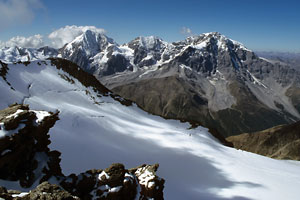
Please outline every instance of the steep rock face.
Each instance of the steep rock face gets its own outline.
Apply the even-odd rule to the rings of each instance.
[[[157,199],[163,199],[164,180],[155,175],[158,165],[143,165],[134,169],[126,170],[122,164],[114,164],[105,170],[97,169],[85,172],[78,175],[72,174],[68,176],[63,175],[60,166],[60,153],[57,151],[50,151],[48,147],[50,143],[48,132],[58,119],[58,113],[53,114],[45,111],[37,111],[29,110],[29,106],[15,104],[0,112],[0,179],[7,181],[19,182],[20,186],[26,190],[26,188],[31,188],[39,183],[41,183],[37,188],[30,192],[25,194],[21,194],[20,199],[77,199],[69,194],[77,196],[83,199],[146,199],[150,198]],[[2,188],[0,192],[0,197],[12,200],[13,194],[8,194],[7,190]],[[63,191],[57,186],[43,183],[45,181],[53,182],[59,185],[67,191]]]
[[[298,122],[293,124],[277,126],[263,131],[252,133],[245,133],[240,135],[228,137],[227,140],[233,143],[235,148],[271,157],[271,158],[284,159],[300,160],[300,122]]]
[[[133,64],[140,68],[140,67],[149,66],[156,64],[156,62],[162,59],[164,59],[162,53],[163,55],[164,50],[168,47],[168,44],[161,39],[157,37],[151,36],[147,37],[139,37],[128,43],[128,47],[133,50]]]
[[[130,68],[129,62],[122,56],[118,55],[114,53],[120,51],[117,44],[110,38],[103,34],[94,32],[87,30],[82,34],[59,50],[60,52],[59,58],[60,57],[67,59],[77,64],[84,70],[92,74],[96,72],[100,73],[104,75],[110,75],[117,72],[123,71],[128,68]],[[101,72],[98,70],[101,69]]]

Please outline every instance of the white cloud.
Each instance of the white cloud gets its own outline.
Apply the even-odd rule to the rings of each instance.
[[[43,8],[43,5],[40,0],[1,0],[0,3],[0,30],[2,30],[9,26],[15,26],[20,24],[29,23],[33,20],[34,16],[34,11],[38,9]]]
[[[38,34],[33,36],[28,37],[18,36],[14,37],[9,40],[5,42],[1,42],[0,40],[0,48],[7,47],[12,47],[14,46],[32,48],[38,48],[44,46],[43,36]]]
[[[18,36],[12,38],[7,41],[2,42],[1,40],[0,43],[0,48],[7,47],[11,47],[15,46],[29,48],[38,48],[44,46],[50,46],[55,48],[59,48],[63,47],[63,45],[70,42],[83,33],[87,30],[90,30],[97,33],[105,33],[105,30],[100,28],[96,28],[95,26],[76,26],[72,25],[74,26],[66,26],[62,28],[58,29],[54,31],[48,35],[48,39],[44,40],[43,36],[39,34],[32,36],[28,37]]]
[[[75,39],[76,37],[80,35],[87,30],[90,30],[99,33],[104,33],[106,32],[104,29],[98,28],[94,26],[78,26],[72,25],[74,26],[66,26],[57,30],[56,30],[49,34],[48,38],[51,40],[51,46],[56,47],[54,48],[59,48]]]
[[[182,34],[187,35],[192,35],[192,30],[191,29],[186,27],[182,27],[181,32]]]

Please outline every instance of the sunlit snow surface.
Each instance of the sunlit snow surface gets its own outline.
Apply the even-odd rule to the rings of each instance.
[[[40,66],[34,62],[25,68],[22,64],[14,65],[9,65],[7,79],[15,90],[11,90],[5,81],[0,77],[1,109],[14,102],[29,104],[31,109],[53,111],[60,110],[59,119],[50,131],[51,141],[50,149],[62,151],[62,169],[65,174],[82,172],[94,168],[106,168],[112,163],[120,162],[125,164],[126,168],[135,167],[144,163],[150,164],[159,163],[158,175],[166,180],[164,192],[165,199],[207,199],[211,200],[236,199],[256,199],[260,200],[279,199],[285,199],[294,200],[299,199],[300,191],[300,162],[276,160],[223,146],[213,139],[205,128],[189,129],[189,124],[171,120],[165,120],[159,117],[148,114],[135,106],[127,107],[109,97],[98,98],[91,88],[86,88],[76,81],[72,84],[63,79],[61,75],[67,75],[64,71],[59,71],[49,64]],[[90,95],[86,95],[86,90],[90,91]],[[96,105],[91,95],[96,98]]]

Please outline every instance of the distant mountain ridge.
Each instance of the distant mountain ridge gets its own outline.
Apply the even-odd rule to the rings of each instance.
[[[262,51],[258,51],[257,54],[258,55],[265,58],[269,59],[271,61],[285,63],[294,68],[300,70],[300,53],[282,52],[274,52]]]
[[[57,57],[58,53],[58,50],[47,46],[36,49],[34,48],[24,48],[15,46],[13,47],[7,47],[0,49],[0,60],[11,63],[13,62],[17,62],[21,61],[21,62],[38,60],[45,59],[51,57]]]
[[[265,129],[280,124],[290,123],[300,119],[300,73],[287,65],[279,62],[274,62],[261,58],[240,43],[230,39],[219,33],[215,32],[189,37],[182,41],[170,43],[164,41],[160,38],[155,36],[145,37],[138,37],[126,44],[119,45],[102,33],[96,33],[88,30],[51,55],[67,59],[77,64],[86,71],[96,76],[105,86],[124,97],[135,102],[146,111],[168,118],[189,120],[197,122],[207,127],[213,127],[226,136],[234,135],[244,132],[251,132]],[[29,58],[40,57],[37,53]],[[47,53],[43,57],[50,57]]]

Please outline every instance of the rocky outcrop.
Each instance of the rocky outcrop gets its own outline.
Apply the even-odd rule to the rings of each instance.
[[[229,142],[232,142],[235,148],[255,153],[273,158],[280,159],[285,159],[300,160],[300,121],[294,124],[277,126],[263,131],[252,133],[246,133],[239,135],[226,138]]]
[[[6,200],[14,200],[12,199],[19,200],[41,200],[39,199],[48,200],[79,200],[80,198],[73,196],[69,193],[66,191],[62,189],[57,185],[48,183],[49,182],[43,182],[35,188],[35,189],[28,192],[12,191],[7,190],[5,187],[0,187],[0,198],[4,198]]]
[[[48,147],[50,143],[48,131],[55,123],[58,119],[58,113],[52,113],[44,111],[31,111],[27,105],[22,105],[14,104],[8,108],[0,111],[0,179],[8,181],[16,181],[25,190],[32,187],[36,182],[41,184],[35,189],[25,194],[21,194],[9,192],[4,188],[0,188],[0,197],[7,199],[77,199],[78,196],[81,199],[148,199],[163,199],[164,180],[155,175],[158,165],[145,165],[132,169],[125,169],[124,165],[120,164],[113,164],[108,168],[104,170],[100,169],[89,170],[83,173],[77,175],[73,174],[66,176],[62,173],[60,166],[60,153],[57,151],[50,151]],[[57,183],[59,186],[50,184],[44,181]]]
[[[50,143],[48,132],[58,119],[58,113],[49,113],[41,110],[38,114],[44,117],[38,119],[36,111],[31,111],[27,105],[13,105],[5,110],[0,111],[0,123],[1,127],[0,148],[0,179],[3,179],[13,181],[19,181],[20,185],[25,188],[29,187],[38,179],[47,179],[53,176],[58,176],[62,175],[60,167],[53,164],[55,163],[59,163],[59,159],[60,153],[56,151],[50,151],[48,147]],[[40,162],[42,158],[46,159],[44,163]]]
[[[164,180],[156,176],[156,171],[159,165],[143,165],[139,167],[132,169],[126,170],[123,164],[116,163],[104,170],[99,169],[97,170],[89,170],[76,176],[75,173],[69,176],[59,184],[68,191],[72,191],[72,195],[73,194],[82,198],[83,199],[122,199],[126,200],[135,199],[139,199],[141,200],[150,198],[157,199],[163,199]]]

